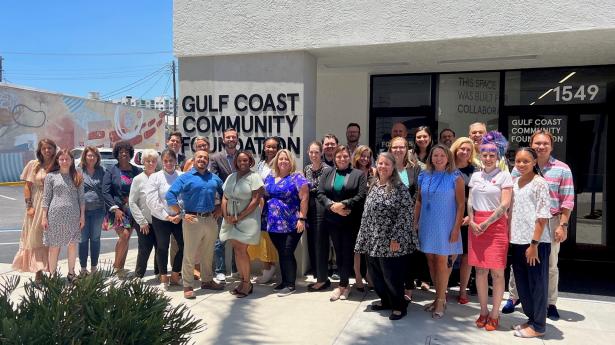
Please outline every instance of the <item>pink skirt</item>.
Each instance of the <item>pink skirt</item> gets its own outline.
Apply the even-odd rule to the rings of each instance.
[[[489,226],[485,232],[479,236],[474,235],[471,229],[468,230],[469,235],[468,252],[468,259],[469,265],[480,268],[495,269],[503,269],[506,267],[507,255],[509,244],[509,234],[507,220],[505,215]],[[493,212],[491,211],[474,211],[474,222],[479,224],[488,219]]]

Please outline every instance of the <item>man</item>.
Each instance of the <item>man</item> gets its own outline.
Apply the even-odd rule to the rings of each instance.
[[[228,176],[235,171],[235,167],[233,163],[237,151],[236,147],[238,143],[238,132],[233,128],[228,128],[223,133],[223,138],[224,150],[216,153],[212,155],[209,167],[210,172],[216,174],[222,181],[226,181]],[[215,267],[216,279],[219,281],[226,281],[225,251],[225,242],[223,242],[218,239],[215,244]]]
[[[439,143],[440,143],[450,148],[452,144],[455,140],[456,138],[456,134],[453,130],[449,128],[445,128],[440,132],[439,137]]]
[[[338,145],[338,138],[334,134],[328,133],[323,138],[321,142],[323,147],[323,162],[329,166],[334,167],[335,159],[334,155]]]
[[[349,123],[347,126],[346,133],[347,143],[347,147],[349,150],[351,158],[352,157],[355,150],[359,145],[360,133],[360,128],[359,124],[355,123]]]
[[[404,123],[402,122],[397,122],[392,126],[391,133],[391,139],[395,138],[396,137],[401,137],[405,139],[407,139],[408,135],[408,130]]]
[[[171,133],[168,138],[167,144],[167,148],[175,152],[177,156],[177,164],[180,170],[183,170],[183,167],[186,157],[185,155],[181,153],[182,141],[182,133],[178,131]]]
[[[574,189],[572,173],[568,165],[554,158],[551,154],[553,150],[553,136],[550,132],[543,130],[538,130],[530,137],[530,146],[536,151],[538,158],[538,165],[548,184],[551,202],[550,209],[552,216],[545,229],[550,231],[551,239],[551,253],[549,259],[549,273],[547,317],[555,322],[560,318],[556,305],[558,294],[559,273],[558,264],[558,256],[560,249],[560,244],[567,239],[568,222],[574,205]],[[519,304],[514,278],[511,271],[509,285],[510,297],[502,309],[502,313],[512,313],[515,306]],[[517,177],[521,174],[514,168],[511,176]]]
[[[477,167],[482,167],[482,164],[478,155],[480,144],[481,146],[483,136],[485,135],[487,131],[485,123],[480,122],[476,122],[469,125],[469,138],[473,141],[475,148],[475,154],[472,158],[472,163]]]
[[[193,286],[194,278],[193,274],[195,258],[200,247],[200,259],[203,264],[201,279],[201,289],[223,290],[223,286],[213,281],[213,272],[212,265],[215,240],[218,236],[218,228],[216,219],[220,217],[221,213],[220,206],[215,205],[216,196],[221,197],[223,192],[222,186],[223,182],[218,176],[208,171],[209,155],[204,151],[196,151],[195,156],[195,166],[189,171],[179,176],[169,189],[166,195],[166,199],[169,206],[173,211],[178,213],[181,211],[177,200],[182,197],[185,217],[182,223],[184,243],[184,254],[182,264],[182,274],[185,299],[194,299]]]

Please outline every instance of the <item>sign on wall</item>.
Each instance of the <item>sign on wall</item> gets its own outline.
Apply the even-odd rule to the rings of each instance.
[[[530,139],[532,134],[537,130],[544,130],[553,134],[553,155],[557,157],[566,157],[567,123],[567,117],[560,115],[543,115],[539,116],[526,117],[516,116],[510,116],[508,119],[508,126],[509,130],[508,137],[510,145],[510,149],[513,150],[521,146],[530,146]]]
[[[439,75],[438,120],[440,130],[444,128],[452,128],[457,134],[457,136],[467,136],[469,124],[476,122],[482,122],[487,124],[488,129],[497,129],[499,110],[499,93],[500,83],[499,72],[490,72],[484,73],[467,73],[445,74]]]
[[[210,151],[215,152],[223,150],[222,133],[229,128],[237,129],[239,136],[239,148],[257,154],[261,153],[266,138],[273,136],[278,137],[283,147],[300,156],[302,150],[301,137],[302,117],[299,113],[299,106],[300,94],[291,92],[281,93],[246,93],[230,94],[186,95],[181,99],[181,109],[184,114],[181,124],[182,131],[186,137],[183,144],[185,152],[193,149],[193,141],[196,136],[204,136],[209,138],[211,144]]]

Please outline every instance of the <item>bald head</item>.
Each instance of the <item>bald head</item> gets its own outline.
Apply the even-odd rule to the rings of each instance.
[[[407,138],[408,134],[408,131],[406,126],[401,122],[397,122],[392,126],[391,133],[391,137],[393,138],[398,137]]]

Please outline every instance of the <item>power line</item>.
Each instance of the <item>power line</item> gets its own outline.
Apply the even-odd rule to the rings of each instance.
[[[40,64],[33,65],[27,66],[29,65],[17,64],[15,68],[12,64],[11,66],[11,71],[24,72],[33,72],[38,71],[47,72],[45,71],[54,72],[60,72],[83,71],[130,71],[138,69],[158,68],[164,66],[168,65],[168,63],[161,64],[160,62],[155,64],[134,65],[128,66],[116,66],[110,67],[107,65],[103,66],[81,67],[62,67],[58,68],[48,67],[40,67]]]
[[[14,51],[2,51],[0,54],[9,55],[17,55],[40,56],[116,56],[139,55],[151,55],[166,54],[173,53],[173,51],[145,51],[123,52],[62,52],[36,52]]]
[[[147,80],[151,79],[163,71],[167,68],[168,68],[168,64],[152,73],[149,74],[144,77],[137,80],[125,86],[110,92],[102,96],[101,98],[105,99],[109,99],[112,97],[125,92],[129,90],[133,89],[137,86],[147,82]]]
[[[142,94],[141,95],[139,98],[143,98],[148,92],[152,90],[154,86],[156,86],[161,79],[166,75],[164,74],[160,74],[160,75],[156,81]]]

